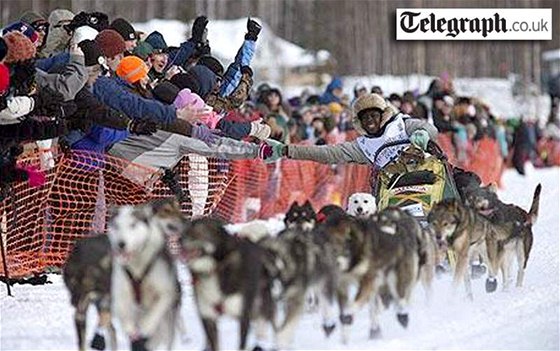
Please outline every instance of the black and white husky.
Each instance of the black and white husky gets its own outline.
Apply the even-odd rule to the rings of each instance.
[[[149,206],[136,207],[125,206],[118,209],[109,226],[108,234],[114,254],[112,281],[113,309],[130,341],[132,350],[151,350],[161,347],[172,348],[176,331],[181,322],[179,312],[181,297],[181,291],[176,268],[167,246],[170,235],[178,235],[182,232],[185,223],[178,207],[166,207],[167,211]]]

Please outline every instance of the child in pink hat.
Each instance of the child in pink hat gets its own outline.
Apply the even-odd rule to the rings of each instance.
[[[192,109],[199,111],[198,117],[200,122],[204,124],[211,129],[215,129],[217,124],[220,119],[219,115],[213,111],[211,107],[207,105],[201,97],[187,88],[185,88],[179,92],[174,101],[174,105],[177,109],[181,109],[188,106]]]

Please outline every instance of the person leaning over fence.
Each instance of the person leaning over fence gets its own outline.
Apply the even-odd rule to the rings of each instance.
[[[356,140],[333,145],[310,146],[286,145],[269,140],[266,141],[273,147],[273,156],[268,160],[272,160],[282,157],[300,160],[309,160],[327,164],[350,163],[370,164],[377,170],[382,168],[396,156],[398,152],[413,143],[425,151],[429,140],[435,142],[437,138],[437,129],[426,121],[412,118],[397,111],[395,107],[385,101],[379,94],[368,94],[358,98],[353,105],[354,118],[353,122],[356,130],[360,135]]]

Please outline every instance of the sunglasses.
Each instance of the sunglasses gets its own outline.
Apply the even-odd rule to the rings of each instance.
[[[49,26],[49,24],[47,23],[41,23],[33,26],[33,28],[37,31],[42,32],[46,32],[48,30]]]

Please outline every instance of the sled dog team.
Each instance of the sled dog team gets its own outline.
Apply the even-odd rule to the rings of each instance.
[[[316,212],[308,201],[304,205],[292,204],[285,217],[285,229],[276,235],[267,232],[263,221],[250,222],[235,234],[229,233],[222,221],[212,218],[186,220],[176,202],[168,199],[154,201],[138,206],[125,206],[115,209],[110,218],[107,234],[95,235],[76,242],[62,272],[74,307],[79,350],[86,349],[86,316],[89,305],[94,304],[99,319],[90,346],[95,349],[117,348],[113,318],[118,320],[134,351],[172,348],[176,336],[185,332],[180,314],[181,292],[176,263],[186,264],[190,273],[194,299],[206,337],[205,349],[219,350],[218,319],[226,315],[239,320],[239,349],[246,349],[249,332],[254,332],[256,343],[253,349],[260,350],[271,343],[278,349],[290,348],[299,319],[310,306],[320,311],[324,333],[328,338],[338,327],[343,343],[347,343],[349,331],[358,310],[368,304],[370,321],[369,338],[380,338],[382,333],[378,317],[385,310],[393,307],[398,321],[405,329],[409,322],[409,304],[413,289],[419,282],[429,299],[431,284],[437,271],[449,269],[448,257],[454,257],[454,285],[464,284],[467,296],[471,298],[471,262],[481,261],[488,272],[486,292],[496,291],[498,274],[502,273],[502,287],[508,290],[513,279],[512,262],[517,261],[516,286],[521,287],[533,239],[532,227],[538,215],[541,186],[536,187],[530,211],[501,202],[493,189],[469,180],[460,185],[462,200],[445,200],[433,206],[428,216],[428,226],[423,226],[416,218],[397,208],[388,208],[377,212],[375,197],[366,193],[356,193],[349,198],[346,210],[331,204]]]

